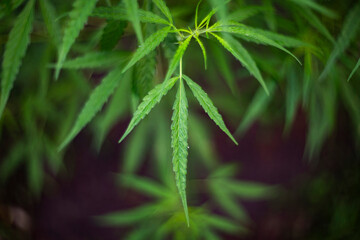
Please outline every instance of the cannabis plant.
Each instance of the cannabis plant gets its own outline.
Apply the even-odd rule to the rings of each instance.
[[[209,173],[209,193],[229,216],[246,223],[245,211],[235,200],[234,196],[245,196],[241,189],[254,189],[257,199],[271,195],[270,187],[237,182],[235,173],[221,174],[222,168],[208,138],[209,130],[204,126],[205,120],[195,111],[197,103],[211,120],[237,145],[236,137],[241,137],[257,119],[272,121],[283,115],[285,120],[284,132],[288,134],[300,105],[307,115],[309,127],[306,151],[308,159],[316,158],[324,142],[334,128],[338,98],[343,102],[350,114],[355,130],[355,139],[359,138],[360,102],[357,94],[358,82],[348,80],[357,78],[360,61],[356,48],[360,25],[360,4],[345,0],[336,10],[336,2],[325,7],[312,0],[265,0],[258,4],[243,0],[225,1],[215,0],[188,2],[182,8],[180,3],[160,0],[124,1],[76,0],[71,4],[60,1],[40,0],[8,0],[0,4],[1,31],[9,34],[3,52],[1,76],[0,113],[1,127],[6,129],[3,136],[13,136],[11,142],[2,141],[9,149],[0,170],[3,183],[21,162],[27,160],[30,185],[35,193],[40,193],[45,173],[42,159],[46,159],[56,174],[61,168],[61,160],[66,148],[89,123],[94,133],[94,146],[99,150],[115,123],[122,121],[132,112],[132,117],[124,132],[117,131],[120,145],[127,145],[120,180],[124,185],[159,198],[158,202],[127,213],[105,216],[105,222],[123,224],[144,223],[144,235],[128,239],[141,239],[152,234],[153,230],[161,226],[160,239],[170,232],[183,217],[177,211],[176,198],[180,197],[185,219],[190,232],[174,231],[174,235],[181,239],[188,237],[197,239],[204,230],[207,239],[217,239],[212,227],[222,230],[237,228],[233,224],[217,225],[221,216],[212,216],[208,206],[189,208],[186,194],[188,163],[188,155],[197,151]],[[174,192],[136,176],[148,146],[152,146],[161,182],[171,189],[172,183],[168,173],[171,167],[178,195]],[[225,113],[231,122],[241,121],[233,136],[216,106]],[[147,225],[143,217],[158,211],[152,226]],[[91,90],[89,78],[100,82]],[[170,100],[172,107],[171,125],[167,104]],[[151,120],[144,118],[152,112],[157,116]],[[231,64],[232,60],[238,61],[235,71]],[[219,89],[214,94],[208,89]],[[166,163],[172,158],[172,167]],[[148,139],[155,136],[154,144]],[[166,218],[169,224],[162,225]]]

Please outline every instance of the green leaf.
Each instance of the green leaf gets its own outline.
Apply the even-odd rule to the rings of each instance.
[[[95,133],[94,142],[97,150],[99,150],[106,136],[109,132],[112,127],[118,122],[120,118],[125,116],[127,112],[131,108],[129,107],[130,99],[130,89],[131,89],[130,85],[131,79],[131,72],[129,72],[123,76],[122,81],[120,81],[119,85],[112,96],[110,101],[105,110],[97,119],[95,123],[95,128],[94,135]]]
[[[123,211],[110,213],[96,218],[99,223],[109,226],[123,226],[132,225],[139,222],[146,220],[151,220],[152,215],[154,215],[158,209],[158,205],[156,204],[148,204],[134,209]]]
[[[163,83],[158,85],[154,88],[145,96],[135,112],[132,119],[131,120],[128,127],[123,135],[119,141],[119,143],[123,141],[124,139],[133,129],[152,109],[161,99],[173,86],[178,79],[178,77],[175,77],[164,81]]]
[[[223,231],[227,233],[235,233],[241,231],[246,231],[246,229],[240,225],[234,222],[222,217],[220,217],[216,215],[207,215],[202,217],[202,221],[206,224],[216,229],[222,230]]]
[[[91,52],[77,58],[68,60],[63,63],[63,68],[70,69],[74,69],[95,68],[105,68],[114,66],[119,64],[124,65],[125,60],[127,60],[129,56],[129,52],[119,51],[113,51],[109,52]],[[56,65],[50,65],[53,67]]]
[[[337,16],[337,14],[333,11],[323,6],[316,3],[315,1],[311,0],[290,0],[297,4],[304,7],[308,7],[328,17],[332,18],[336,18]]]
[[[360,66],[360,57],[356,65],[349,76],[347,80],[348,82],[350,80]]]
[[[94,90],[85,104],[78,117],[72,129],[65,139],[60,145],[59,150],[63,149],[87,124],[91,121],[98,111],[100,111],[103,106],[113,92],[114,92],[122,78],[122,68],[116,68],[107,75],[102,81]]]
[[[242,198],[243,199],[249,199],[253,200],[258,199],[264,199],[273,196],[276,188],[273,186],[268,186],[266,185],[253,182],[245,182],[239,181],[227,180],[225,185],[223,186],[230,190],[234,194]]]
[[[171,145],[173,149],[173,158],[172,160],[176,183],[182,202],[188,226],[189,226],[189,219],[187,203],[186,196],[186,181],[187,167],[188,145],[188,108],[188,104],[186,96],[185,89],[183,84],[183,80],[180,78],[178,91],[176,97],[173,108],[172,122],[171,129]]]
[[[245,222],[249,220],[249,218],[245,210],[242,205],[237,202],[234,196],[232,196],[226,187],[226,185],[227,181],[221,180],[212,180],[211,185],[210,183],[210,188],[212,195],[215,199],[217,202],[226,213],[235,218],[241,220]]]
[[[213,104],[211,100],[203,89],[197,84],[193,81],[192,81],[188,76],[184,75],[183,76],[187,84],[190,88],[195,97],[208,115],[219,127],[222,131],[226,133],[233,142],[237,145],[238,145],[237,141],[235,140],[227,128],[220,114],[217,109]]]
[[[60,32],[60,28],[56,19],[57,18],[55,10],[53,5],[47,0],[39,0],[41,10],[44,21],[47,28],[47,30],[53,45],[57,47],[60,46],[61,41]]]
[[[101,7],[95,8],[93,12],[92,11],[92,16],[94,16],[111,20],[124,20],[129,21],[130,19],[125,8],[124,8],[120,6],[116,7]],[[166,20],[159,16],[151,12],[140,9],[138,9],[138,15],[139,19],[141,22],[145,22],[159,24],[163,24],[167,25],[169,24]]]
[[[190,35],[185,41],[181,43],[170,62],[169,67],[167,73],[165,77],[165,80],[169,79],[172,75],[176,69],[180,62],[180,60],[184,54],[186,49],[189,44],[192,37]]]
[[[247,109],[242,121],[236,131],[235,135],[242,135],[259,116],[266,108],[273,96],[272,94],[275,88],[275,83],[271,81],[268,86],[269,86],[269,90],[270,96],[265,94],[262,90],[263,89],[258,89],[250,104]]]
[[[206,70],[207,68],[207,59],[206,50],[203,44],[199,38],[200,37],[198,37],[194,35],[194,37],[198,43],[202,51],[204,59],[204,64]]]
[[[0,120],[7,102],[17,74],[21,65],[22,59],[26,52],[28,46],[30,42],[30,34],[32,30],[32,25],[34,18],[33,8],[34,2],[33,0],[30,0],[17,18],[13,27],[9,34],[8,42],[6,42],[2,65],[1,84],[0,111]]]
[[[138,15],[138,4],[137,0],[124,0],[127,11],[127,14],[134,27],[137,38],[141,45],[144,42],[140,24],[140,21]]]
[[[137,49],[132,58],[123,70],[124,73],[126,71],[131,67],[142,58],[156,48],[165,38],[169,32],[171,28],[169,27],[165,27],[156,32],[149,36],[141,46]]]
[[[337,60],[340,55],[343,54],[346,49],[349,45],[352,40],[356,37],[356,35],[360,28],[360,2],[352,8],[348,15],[347,15],[341,31],[336,43],[335,47],[331,53],[325,66],[323,71],[320,76],[319,79],[320,80],[324,79],[333,68],[333,67]]]
[[[290,55],[301,64],[301,63],[297,57],[289,51],[273,40],[264,35],[262,31],[260,31],[257,29],[249,27],[243,24],[238,23],[236,22],[229,21],[225,22],[222,22],[218,24],[214,24],[216,25],[211,29],[211,31],[218,32],[225,32],[233,34],[237,34],[242,37],[250,41],[254,41],[254,42],[272,46],[277,48],[289,54]]]
[[[167,17],[171,24],[173,23],[172,15],[171,14],[169,9],[166,5],[166,3],[162,0],[153,0],[153,1],[155,4],[166,17]]]
[[[264,89],[267,94],[269,94],[267,87],[255,62],[245,48],[237,41],[230,36],[227,36],[226,40],[225,40],[219,36],[213,33],[211,33],[222,45],[226,49],[237,59],[239,60],[241,64],[247,68],[250,73],[256,78]]]
[[[169,197],[169,193],[171,193],[168,189],[158,183],[157,183],[150,179],[133,175],[129,175],[127,174],[125,175],[119,175],[119,183],[125,186],[138,191],[149,196],[159,198],[167,198]]]
[[[113,20],[108,20],[108,21],[103,31],[100,42],[100,49],[105,51],[109,51],[113,49],[118,43],[121,37],[122,36],[127,25],[127,21]]]
[[[55,73],[55,79],[57,79],[63,64],[70,49],[73,44],[86,23],[89,16],[93,10],[98,0],[75,0],[73,4],[73,8],[69,15],[70,19],[64,31],[64,35],[62,41],[59,51],[58,59],[56,68]]]

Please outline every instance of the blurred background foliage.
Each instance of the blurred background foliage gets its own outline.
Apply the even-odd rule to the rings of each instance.
[[[189,96],[189,143],[188,192],[190,227],[187,227],[171,169],[170,124],[173,92],[163,100],[121,146],[116,143],[140,101],[165,75],[168,61],[177,49],[176,35],[169,35],[159,48],[147,55],[125,74],[114,93],[101,111],[66,150],[58,151],[59,145],[68,134],[88,96],[110,69],[123,67],[138,44],[135,35],[136,28],[126,20],[119,18],[105,19],[96,15],[97,8],[117,6],[123,2],[113,0],[99,1],[70,51],[58,80],[54,80],[54,69],[58,50],[72,7],[72,1],[48,0],[5,0],[0,2],[0,52],[3,57],[11,29],[29,5],[33,4],[33,18],[29,42],[8,101],[0,119],[0,239],[56,239],[56,233],[66,239],[327,239],[356,239],[360,238],[359,168],[360,106],[359,85],[360,9],[359,1],[313,0],[233,0],[221,7],[214,19],[228,18],[262,30],[269,37],[288,49],[301,60],[301,66],[290,56],[276,49],[244,41],[244,46],[255,60],[269,89],[269,96],[246,69],[212,39],[203,42],[208,52],[208,67],[204,70],[201,50],[193,42],[183,58],[186,73],[203,86],[220,111],[241,145],[248,146],[249,135],[256,133],[259,143],[253,147],[262,156],[272,153],[261,146],[263,138],[284,143],[298,137],[302,152],[297,155],[298,166],[307,165],[291,178],[256,178],[242,179],[243,173],[263,174],[255,169],[247,169],[242,165],[248,155],[246,146],[241,151],[229,150],[230,140],[220,137],[221,133],[198,106],[193,97]],[[82,213],[91,224],[87,226],[98,230],[60,232],[50,223],[48,228],[45,216],[56,215],[48,202],[55,201],[56,209],[67,202],[61,194],[66,190],[82,196],[81,186],[86,186],[86,180],[92,188],[93,199],[84,196],[72,201],[89,201],[100,208]],[[186,28],[193,24],[197,1],[175,1],[166,1],[177,25]],[[242,202],[268,201],[262,218],[252,219]],[[200,20],[220,1],[202,1],[199,10]],[[158,29],[156,25],[141,22],[141,31],[145,38]],[[139,8],[161,14],[151,1],[139,1]],[[278,164],[288,161],[285,154],[279,154]],[[112,197],[103,191],[108,187],[117,197]],[[84,179],[82,185],[76,186],[76,179]],[[113,232],[114,238],[102,233]],[[292,38],[281,37],[274,33],[283,34]],[[107,204],[113,201],[117,203],[107,208]],[[262,184],[251,179],[265,180]]]

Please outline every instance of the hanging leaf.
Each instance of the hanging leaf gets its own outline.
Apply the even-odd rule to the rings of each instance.
[[[237,145],[238,145],[237,141],[235,140],[227,128],[222,118],[217,109],[213,104],[211,100],[203,89],[197,84],[193,81],[188,77],[188,76],[184,75],[183,76],[187,84],[190,88],[195,97],[208,115],[219,127],[223,132],[227,134],[232,141]]]
[[[199,37],[198,37],[194,35],[194,37],[198,43],[202,51],[204,59],[204,65],[206,71],[207,68],[207,59],[206,50],[204,46]]]
[[[69,20],[66,28],[65,28],[61,46],[60,46],[57,64],[55,72],[55,79],[57,79],[59,75],[60,71],[70,49],[73,44],[86,23],[89,16],[93,10],[98,0],[75,0],[73,4],[73,8],[69,15],[70,19]]]
[[[124,139],[133,129],[152,109],[170,89],[171,89],[178,79],[178,77],[175,77],[164,81],[163,83],[158,85],[154,88],[145,96],[135,112],[132,119],[131,120],[128,127],[123,135],[119,141],[119,143],[123,141]]]
[[[260,31],[257,29],[246,26],[246,25],[235,22],[228,21],[226,22],[222,22],[218,24],[215,24],[215,26],[211,28],[212,33],[213,32],[225,32],[233,34],[237,34],[243,38],[244,38],[250,41],[254,41],[254,42],[272,46],[277,48],[289,54],[290,55],[301,64],[301,63],[297,57],[279,44],[273,40],[265,36],[262,31]]]
[[[32,24],[34,19],[34,15],[33,10],[34,0],[30,0],[17,18],[15,22],[14,26],[10,32],[8,41],[6,42],[2,65],[1,82],[0,112],[0,120],[10,94],[12,88],[21,64],[22,59],[26,52],[28,46],[30,42],[30,34],[32,30]]]
[[[185,91],[182,78],[181,80],[180,78],[178,91],[176,97],[173,108],[172,122],[171,129],[171,145],[173,149],[173,158],[172,160],[176,183],[183,205],[187,223],[189,227],[189,219],[187,203],[186,196],[186,183],[187,167],[188,145],[188,118],[188,104]]]
[[[219,36],[213,33],[211,33],[222,45],[222,46],[230,52],[234,57],[240,61],[240,63],[244,65],[248,70],[259,82],[264,89],[267,94],[269,94],[269,92],[265,83],[255,62],[245,48],[237,41],[230,36],[227,36],[226,40],[225,40]]]

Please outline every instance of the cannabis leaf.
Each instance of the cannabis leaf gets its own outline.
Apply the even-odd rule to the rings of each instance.
[[[204,59],[204,66],[206,70],[207,68],[207,59],[206,50],[203,44],[200,39],[200,38],[195,35],[193,35],[196,40],[198,43],[202,51]]]
[[[118,85],[120,80],[122,79],[122,68],[116,68],[110,72],[94,90],[85,104],[78,117],[72,129],[65,139],[60,145],[59,150],[63,149],[82,129],[90,122],[98,111],[100,111],[103,106],[110,96],[114,91]]]
[[[123,140],[133,129],[151,110],[161,99],[173,86],[178,79],[178,77],[173,77],[175,78],[168,79],[163,82],[163,83],[158,85],[154,88],[145,96],[135,112],[132,119],[131,120],[128,127],[123,135],[119,141],[119,143],[123,141]]]
[[[132,58],[122,71],[124,72],[126,71],[131,67],[142,58],[156,48],[165,38],[169,32],[171,28],[172,27],[166,27],[159,30],[148,37],[142,45],[137,49]]]
[[[188,116],[188,104],[184,87],[182,78],[180,78],[178,91],[176,97],[173,108],[173,112],[171,130],[172,139],[171,143],[173,150],[173,157],[172,161],[173,165],[173,170],[175,174],[176,183],[183,205],[187,223],[189,226],[189,220],[187,203],[186,196],[186,182],[187,166],[188,144],[187,120]]]
[[[0,119],[5,107],[18,72],[21,65],[21,61],[23,57],[30,42],[30,35],[32,28],[32,24],[34,19],[34,15],[33,10],[34,0],[30,0],[25,7],[18,17],[9,35],[9,38],[6,44],[5,49],[2,65],[1,84],[0,112]]]
[[[205,111],[214,122],[219,126],[222,131],[226,133],[233,142],[237,145],[238,145],[237,141],[235,140],[227,128],[222,118],[217,109],[213,104],[211,100],[203,89],[197,84],[193,81],[187,76],[183,74],[183,77],[190,88],[195,97],[198,101]]]
[[[289,54],[290,55],[297,61],[301,64],[300,60],[293,54],[289,51],[273,40],[264,35],[262,31],[258,31],[258,29],[252,28],[240,23],[229,21],[224,21],[226,22],[221,22],[217,24],[214,24],[215,26],[211,28],[212,33],[213,32],[225,32],[233,34],[236,34],[245,39],[250,41],[254,41],[254,42],[272,46],[277,48]]]
[[[70,49],[73,44],[87,21],[88,17],[93,10],[98,0],[76,0],[73,4],[73,10],[69,13],[70,19],[66,28],[64,34],[62,41],[62,45],[60,46],[57,64],[55,72],[55,79],[57,79],[63,64]]]
[[[269,94],[268,88],[267,87],[255,62],[245,48],[237,41],[230,36],[227,36],[226,40],[225,40],[219,36],[214,33],[211,33],[222,45],[226,49],[247,68],[250,73],[256,78],[264,89],[267,94]]]

